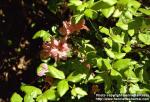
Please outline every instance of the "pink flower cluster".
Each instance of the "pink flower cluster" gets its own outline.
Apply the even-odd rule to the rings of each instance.
[[[88,31],[89,30],[87,26],[85,26],[85,20],[83,19],[81,20],[76,24],[72,24],[72,22],[70,21],[63,21],[63,25],[59,30],[59,31],[61,34],[66,36],[67,38],[68,36],[69,35],[74,32],[77,31],[81,31],[79,30],[84,29]]]
[[[47,55],[55,59],[55,61],[58,61],[59,59],[66,60],[67,58],[67,54],[70,50],[70,49],[69,45],[65,42],[61,40],[58,40],[55,39],[51,40],[51,42],[45,43],[43,46],[44,49],[42,50],[47,53]]]
[[[81,29],[90,30],[86,27],[88,26],[85,26],[85,20],[83,19],[81,20],[76,24],[72,24],[71,21],[63,21],[63,25],[64,26],[60,27],[59,32],[63,35],[64,35],[61,40],[58,40],[54,39],[49,42],[44,43],[43,46],[43,50],[41,52],[41,56],[44,60],[45,59],[49,57],[51,57],[55,59],[55,61],[58,61],[59,59],[66,60],[67,58],[67,54],[70,50],[70,48],[68,44],[66,43],[68,38],[70,34],[76,31],[80,31]]]

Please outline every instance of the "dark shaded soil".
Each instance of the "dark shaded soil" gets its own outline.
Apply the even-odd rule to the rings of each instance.
[[[40,60],[39,56],[40,46],[42,42],[40,39],[36,40],[32,40],[32,36],[36,33],[35,32],[41,29],[50,29],[51,26],[57,23],[59,23],[59,18],[48,10],[46,5],[47,1],[41,0],[0,0],[0,102],[4,102],[9,100],[10,97],[14,91],[17,91],[21,84],[22,83],[27,83],[34,84],[35,80],[37,79],[36,72],[36,67],[40,64]],[[32,6],[35,5],[34,7]],[[34,28],[33,26],[34,23]]]

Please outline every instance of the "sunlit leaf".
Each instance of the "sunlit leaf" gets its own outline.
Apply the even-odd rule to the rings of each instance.
[[[150,34],[147,33],[147,34],[140,33],[138,36],[139,40],[143,42],[144,44],[149,45],[150,45]]]
[[[33,97],[33,98],[38,97],[36,96],[42,94],[42,93],[41,89],[38,88],[34,86],[23,85],[22,84],[21,89],[24,93],[29,95]]]
[[[48,66],[48,71],[50,72],[47,72],[47,75],[53,77],[54,78],[61,79],[65,79],[65,75],[64,75],[63,71],[61,71],[56,68],[52,66]]]
[[[110,50],[112,49],[109,49],[105,48],[106,53],[109,57],[114,58],[115,58],[115,54]]]
[[[112,7],[103,9],[101,11],[103,15],[107,18],[111,16],[113,13],[115,9],[113,5]]]
[[[64,80],[62,80],[58,83],[57,88],[58,94],[59,94],[61,98],[69,89],[68,81]]]
[[[26,96],[25,94],[24,101],[25,102],[35,102],[35,101],[32,96],[31,96],[27,94]]]
[[[14,93],[13,94],[10,99],[10,102],[22,102],[23,98],[17,93],[16,92]]]
[[[83,79],[86,78],[86,74],[84,73],[82,73],[75,71],[71,73],[67,78],[67,80],[75,83],[79,82]]]
[[[84,12],[85,16],[90,18],[93,19],[97,18],[97,12],[91,9],[86,9]]]
[[[51,88],[47,90],[43,93],[43,94],[37,97],[36,101],[41,102],[47,102],[48,100],[53,101],[54,101],[58,100],[58,97],[55,89]]]
[[[128,69],[129,65],[130,65],[131,59],[121,59],[117,60],[117,61],[113,63],[113,68],[119,71],[123,70]]]
[[[33,35],[33,39],[42,38],[44,42],[45,41],[49,41],[51,36],[49,32],[48,34],[48,32],[44,30],[39,30],[41,31],[36,32],[34,36]]]
[[[148,9],[141,8],[138,10],[146,15],[150,15],[150,10]]]

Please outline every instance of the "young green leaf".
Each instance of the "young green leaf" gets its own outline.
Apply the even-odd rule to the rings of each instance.
[[[114,41],[117,43],[125,44],[124,43],[124,38],[119,35],[111,35],[111,37],[113,40]]]
[[[112,53],[111,49],[104,48],[106,52],[107,55],[111,58],[115,58],[115,56],[113,52]]]
[[[104,9],[107,8],[111,7],[109,4],[102,1],[98,1],[94,3],[91,7],[91,9],[96,10]]]
[[[127,19],[132,19],[133,17],[132,13],[130,11],[126,11],[124,14],[126,18],[127,16]]]
[[[132,69],[131,68],[127,70],[124,72],[125,77],[130,81],[130,82],[135,83],[139,81],[139,80],[136,76]]]
[[[109,18],[113,13],[115,9],[113,5],[112,7],[106,8],[101,10],[102,14],[107,18]]]
[[[84,12],[84,15],[89,18],[93,19],[97,18],[97,12],[94,10],[90,9],[86,9]]]
[[[112,69],[112,67],[110,63],[110,60],[108,59],[103,59],[103,63],[106,69],[108,70]]]
[[[98,58],[97,61],[97,65],[100,70],[102,66],[102,58]]]
[[[114,53],[115,55],[116,60],[117,59],[121,59],[125,57],[126,53]]]
[[[97,75],[93,78],[89,80],[89,82],[94,83],[99,83],[97,84],[104,82],[104,77],[105,77],[103,73],[101,73]]]
[[[15,94],[14,92],[10,99],[10,102],[22,102],[23,100],[23,99],[19,94],[15,92]]]
[[[29,95],[34,98],[38,96],[37,95],[43,94],[42,93],[41,89],[38,88],[34,86],[22,85],[21,88],[22,91],[26,93],[25,94]]]
[[[136,94],[138,90],[139,92],[140,90],[139,85],[137,84],[130,84],[130,86],[129,90],[130,94]]]
[[[77,95],[80,99],[80,97],[83,97],[87,95],[87,92],[83,90],[83,89],[79,87],[76,87],[71,90],[71,94],[76,97]]]
[[[54,78],[61,79],[65,79],[65,77],[64,72],[59,70],[56,68],[52,66],[48,66],[48,70],[47,75],[53,77]]]
[[[124,30],[128,30],[128,24],[126,24],[120,20],[116,23],[116,27],[117,26],[123,29]]]
[[[117,3],[117,0],[101,0],[104,2],[110,5],[111,6]]]
[[[37,97],[36,101],[41,102],[47,102],[48,100],[53,101],[54,101],[58,100],[58,96],[55,89],[51,88],[47,90],[43,93],[43,94]]]
[[[31,95],[27,94],[24,96],[24,102],[35,102],[35,101]]]
[[[101,32],[109,36],[110,36],[109,28],[108,30],[106,27],[100,26],[99,27],[100,32]]]
[[[131,59],[120,59],[116,61],[113,63],[113,68],[119,71],[128,69],[131,61]]]
[[[78,6],[82,4],[82,1],[78,0],[69,0],[70,4],[72,4],[76,6]]]
[[[113,17],[119,17],[122,13],[123,12],[118,9],[115,9],[114,14],[113,12]]]
[[[84,14],[76,14],[78,15],[74,15],[71,20],[72,20],[73,23],[76,24],[84,17]]]
[[[86,74],[84,73],[82,73],[74,71],[74,72],[71,73],[67,78],[67,80],[75,83],[79,82],[83,79],[86,78]]]
[[[150,10],[149,9],[139,8],[138,10],[144,14],[146,15],[150,15]]]
[[[59,82],[57,86],[57,91],[60,97],[62,97],[69,89],[68,81],[64,80],[63,80],[59,81]]]
[[[44,30],[39,30],[41,31],[36,32],[34,36],[33,35],[33,39],[42,38],[44,42],[45,41],[49,41],[51,36],[49,32],[48,34],[48,32]]]
[[[127,86],[125,85],[121,85],[120,89],[120,93],[123,94],[125,94],[127,91]]]
[[[143,42],[144,44],[149,45],[150,45],[150,34],[147,33],[147,34],[140,33],[138,36],[139,40]]]

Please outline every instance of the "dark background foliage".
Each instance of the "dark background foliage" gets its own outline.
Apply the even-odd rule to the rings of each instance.
[[[40,40],[32,40],[32,36],[33,36],[35,32],[41,29],[49,29],[52,25],[60,22],[59,18],[48,10],[47,5],[48,1],[46,0],[0,0],[0,101],[4,102],[7,101],[14,91],[18,91],[17,90],[20,86],[21,82],[33,84],[36,79],[36,74],[35,70],[37,66],[40,62],[39,55],[40,46],[39,45],[43,42]]]
[[[8,101],[13,92],[18,90],[22,82],[29,84],[36,84],[34,83],[37,78],[35,70],[38,65],[40,64],[40,60],[39,56],[40,46],[42,42],[41,40],[32,40],[32,36],[34,35],[37,30],[43,29],[47,30],[51,28],[51,26],[57,23],[57,24],[61,24],[62,20],[67,18],[67,11],[65,7],[61,7],[61,11],[57,14],[55,14],[49,11],[48,6],[48,0],[0,0],[0,102],[3,102]],[[144,6],[148,6],[150,5],[150,1],[148,0],[139,0],[142,4]],[[49,0],[49,2],[50,2],[54,0]],[[64,2],[67,0],[63,0]]]

